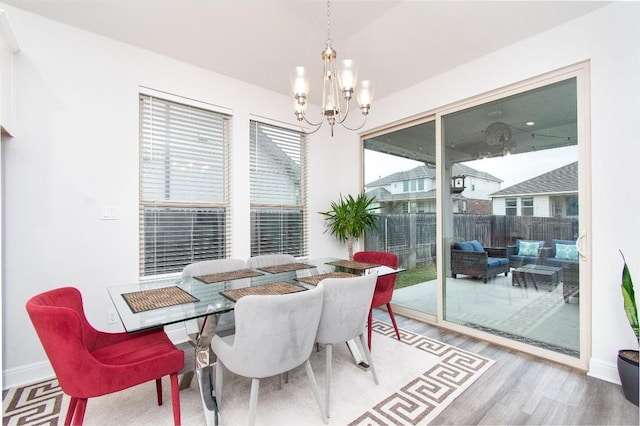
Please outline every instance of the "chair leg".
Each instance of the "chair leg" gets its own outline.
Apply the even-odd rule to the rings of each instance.
[[[214,397],[215,397],[218,408],[219,410],[221,406],[221,401],[223,382],[223,365],[219,358],[216,362],[216,373],[214,393],[215,393]]]
[[[83,423],[84,416],[86,408],[87,400],[87,399],[82,398],[78,398],[76,407],[74,411],[73,421],[72,424],[75,425],[81,426]]]
[[[325,391],[326,417],[330,419],[330,389],[331,385],[332,365],[332,345],[327,343],[325,350],[326,350],[325,367]]]
[[[320,399],[319,392],[315,376],[311,367],[310,361],[308,359],[305,363],[305,368],[307,376],[312,388],[313,393],[320,411],[320,414],[324,424],[328,424],[328,420],[325,414],[325,410]]]
[[[258,399],[259,388],[260,378],[253,378],[252,381],[251,388],[250,401],[249,414],[248,425],[253,426],[255,423],[257,405]]]
[[[76,408],[78,400],[78,398],[72,397],[69,404],[67,413],[64,424],[66,426],[70,426],[73,418],[74,412]]]
[[[162,405],[162,385],[161,378],[157,378],[155,382],[156,382],[157,402],[159,406]]]
[[[386,306],[393,325],[398,340],[402,340],[401,339],[394,315],[390,304],[389,302]]]
[[[369,312],[368,323],[368,344],[369,352],[371,349],[372,329],[372,315],[373,311],[371,308]]]
[[[374,366],[370,351],[368,349],[365,340],[364,331],[360,336],[362,347],[370,369],[373,376],[374,381],[376,385],[379,385],[379,383],[376,372]]]
[[[178,376],[177,372],[170,374],[171,393],[174,422],[174,426],[179,426],[181,423],[180,398],[179,392],[180,392],[178,380]]]

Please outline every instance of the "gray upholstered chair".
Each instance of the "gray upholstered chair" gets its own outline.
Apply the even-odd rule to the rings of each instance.
[[[220,314],[214,324],[210,321],[205,323],[203,318],[201,318],[185,321],[185,330],[194,342],[199,336],[200,342],[205,348],[209,347],[211,337],[215,334],[219,334],[226,335],[233,334],[235,325],[234,311]],[[182,273],[182,277],[195,277],[219,273],[229,272],[246,269],[246,265],[245,261],[237,259],[216,259],[194,262],[184,267]],[[195,373],[193,370],[184,371],[180,384],[181,390],[189,387]],[[241,279],[232,281],[232,288],[237,288],[249,286],[251,282],[250,279]]]
[[[247,268],[245,261],[237,259],[213,259],[215,260],[210,260],[195,262],[188,265],[183,269],[182,274],[183,277],[193,277],[226,272],[230,272],[240,270]]]
[[[323,287],[319,284],[315,289],[282,295],[251,295],[242,297],[235,305],[236,331],[235,335],[224,337],[216,335],[212,338],[211,346],[217,357],[215,392],[220,413],[224,417],[223,398],[223,375],[224,367],[236,374],[252,379],[248,420],[249,425],[253,425],[255,421],[260,379],[283,374],[304,364],[323,421],[327,423],[314,374],[309,359],[313,349],[322,310],[323,296]]]
[[[182,277],[195,277],[219,273],[230,272],[248,268],[245,261],[237,259],[215,259],[210,260],[195,262],[186,266],[182,272]],[[219,316],[215,330],[215,334],[233,333],[234,323],[235,324],[233,311]],[[194,320],[185,322],[185,326],[188,334],[198,333],[202,324],[202,320]],[[234,280],[231,287],[236,288],[245,287],[250,285],[250,281],[245,279]]]
[[[324,344],[326,352],[325,370],[326,396],[325,402],[326,410],[326,416],[330,418],[330,393],[332,362],[332,348],[334,344],[342,343],[359,338],[375,383],[379,384],[365,335],[365,330],[377,279],[377,273],[351,278],[326,278],[320,282],[324,289],[324,299],[321,317],[316,340],[320,344]]]
[[[258,269],[263,267],[267,267],[279,265],[283,265],[297,262],[296,261],[294,255],[284,254],[266,254],[252,257],[247,260],[246,264],[248,268],[253,269]]]

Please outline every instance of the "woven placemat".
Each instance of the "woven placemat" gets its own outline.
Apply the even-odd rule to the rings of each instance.
[[[380,266],[379,264],[375,264],[359,262],[347,260],[337,260],[339,261],[328,262],[327,264],[340,267],[356,270],[363,270]]]
[[[261,267],[257,269],[270,273],[278,273],[295,271],[305,269],[314,268],[317,266],[301,263],[289,263],[291,264],[276,265],[268,267]]]
[[[349,278],[358,277],[359,275],[343,272],[332,272],[318,275],[297,278],[298,281],[303,282],[307,284],[313,285],[317,285],[320,281],[326,278]]]
[[[249,269],[244,269],[240,270],[232,271],[228,272],[218,273],[195,277],[195,278],[208,284],[213,283],[232,280],[238,279],[249,278],[263,275],[261,272]]]
[[[199,300],[184,290],[176,286],[139,291],[121,294],[129,306],[133,313],[137,313],[141,312],[185,303],[198,302]]]
[[[307,290],[304,287],[294,284],[282,281],[268,284],[242,288],[220,292],[220,294],[236,303],[241,297],[249,295],[280,295],[302,291]]]

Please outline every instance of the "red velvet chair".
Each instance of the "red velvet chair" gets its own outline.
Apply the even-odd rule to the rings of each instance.
[[[170,375],[174,420],[175,425],[180,425],[180,407],[177,375],[184,365],[184,353],[175,347],[162,329],[130,334],[101,332],[92,327],[87,320],[84,312],[81,293],[75,288],[63,287],[42,293],[31,298],[26,304],[26,308],[62,389],[71,399],[64,425],[82,424],[88,398],[101,396],[123,390],[148,381],[156,380],[158,406],[162,404],[162,392],[161,377]]]
[[[373,308],[379,307],[385,304],[391,320],[398,340],[401,340],[400,335],[390,303],[392,298],[396,280],[396,274],[383,275],[377,278],[376,286],[368,319],[368,341],[369,349],[371,349],[372,321],[372,316]],[[353,261],[376,264],[387,266],[395,269],[398,268],[398,258],[396,254],[387,252],[365,251],[354,253]]]

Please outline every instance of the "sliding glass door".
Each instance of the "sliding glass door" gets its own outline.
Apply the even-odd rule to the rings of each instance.
[[[443,317],[445,321],[578,358],[580,348],[579,293],[579,255],[577,249],[580,225],[579,212],[577,105],[576,78],[572,78],[442,115],[443,180],[460,179],[460,188],[452,188],[443,203],[445,213],[443,248],[447,265],[444,283]]]
[[[376,198],[379,215],[379,230],[366,236],[365,249],[396,252],[406,272],[399,275],[393,302],[399,312],[544,356],[575,366],[586,367],[588,337],[585,332],[587,310],[583,280],[587,262],[584,236],[587,188],[580,161],[586,150],[584,74],[578,66],[575,71],[562,72],[451,107],[363,138],[365,191]]]

